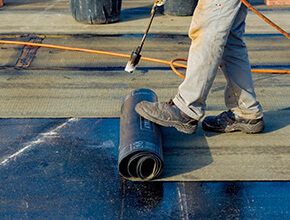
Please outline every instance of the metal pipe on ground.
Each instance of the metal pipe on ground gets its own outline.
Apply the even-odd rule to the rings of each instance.
[[[163,169],[163,153],[162,149],[160,127],[154,123],[145,119],[137,114],[135,110],[135,105],[140,102],[143,101],[157,102],[157,96],[152,90],[146,89],[137,89],[128,94],[124,99],[121,106],[120,129],[120,139],[118,161],[118,168],[120,175],[129,180],[136,181],[147,181],[157,177],[160,175]]]

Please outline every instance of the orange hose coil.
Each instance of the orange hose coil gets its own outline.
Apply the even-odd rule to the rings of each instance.
[[[23,45],[27,46],[38,47],[43,47],[48,48],[65,50],[72,51],[76,51],[90,53],[114,56],[126,58],[130,58],[130,55],[119,53],[118,53],[96,50],[89,49],[70,47],[53,45],[49,44],[35,43],[18,41],[14,41],[0,40],[0,43],[5,44]],[[187,60],[178,58],[171,61],[167,61],[159,59],[152,58],[146,57],[141,57],[141,60],[159,63],[163,64],[170,65],[173,71],[179,76],[183,78],[185,78],[185,76],[176,70],[175,66],[183,68],[187,68],[187,66],[183,64],[176,63],[176,61],[182,61],[187,62]],[[287,38],[290,40],[290,35],[263,15],[259,12],[245,0],[241,0],[246,6],[268,23],[280,32]],[[256,70],[252,70],[252,72],[257,73],[266,73],[285,74],[289,74],[290,70],[284,70],[258,69],[254,69]]]

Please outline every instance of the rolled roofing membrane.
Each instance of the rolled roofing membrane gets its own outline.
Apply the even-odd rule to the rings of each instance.
[[[152,90],[146,89],[137,89],[128,94],[124,99],[121,106],[120,129],[120,140],[118,160],[118,168],[120,175],[129,180],[136,181],[147,181],[157,177],[160,175],[163,169],[163,153],[162,149],[160,127],[156,124],[139,116],[135,110],[135,105],[140,102],[143,101],[157,102],[157,96]]]

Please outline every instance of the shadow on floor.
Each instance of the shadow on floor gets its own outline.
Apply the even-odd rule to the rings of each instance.
[[[165,178],[174,176],[179,175],[186,176],[186,173],[199,169],[203,167],[207,166],[213,162],[212,156],[206,140],[204,135],[199,125],[198,131],[194,135],[190,135],[178,132],[175,128],[162,128],[162,140],[164,155],[164,170],[160,178]]]
[[[148,5],[148,6],[132,8],[123,9],[121,12],[120,19],[119,23],[120,22],[125,22],[134,20],[148,19],[148,23],[149,25],[150,16],[151,18],[151,13],[152,5]],[[163,16],[165,16],[158,11],[160,10],[158,10],[155,15],[154,17]],[[145,31],[145,26],[144,28],[144,33]]]

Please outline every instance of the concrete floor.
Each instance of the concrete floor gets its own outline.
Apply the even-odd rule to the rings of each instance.
[[[35,49],[20,46],[0,45],[0,103],[0,143],[0,219],[204,219],[290,219],[290,175],[289,170],[290,162],[289,135],[290,113],[289,84],[289,75],[253,74],[257,96],[265,111],[266,130],[262,134],[250,136],[238,133],[220,135],[204,132],[199,128],[196,135],[188,136],[177,133],[174,129],[162,128],[165,163],[164,172],[158,181],[147,183],[128,182],[120,178],[117,169],[120,105],[124,96],[134,89],[142,87],[153,89],[161,101],[166,101],[175,95],[177,87],[182,80],[175,76],[168,66],[141,62],[133,76],[122,71],[127,60],[41,48]],[[123,0],[120,22],[106,25],[87,25],[78,23],[70,16],[68,0],[37,1],[33,0],[10,0],[0,9],[1,31],[0,38],[5,39],[38,42],[120,52],[130,54],[140,40],[147,24],[150,11],[150,3],[139,0]],[[253,68],[269,68],[290,69],[290,42],[249,11],[245,38]],[[179,17],[157,14],[142,55],[169,60],[177,57],[186,58],[190,42],[186,35],[191,17]],[[224,109],[223,102],[224,78],[219,72],[208,98],[207,114],[216,114]],[[290,33],[290,18],[289,7],[272,7],[257,5],[259,10]],[[191,160],[200,156],[207,160]]]

